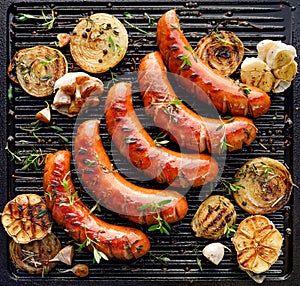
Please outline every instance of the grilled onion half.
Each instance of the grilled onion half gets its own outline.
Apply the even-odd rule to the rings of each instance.
[[[244,46],[242,42],[233,32],[227,31],[214,31],[201,39],[198,43],[195,52],[198,57],[206,63],[213,69],[218,72],[226,76],[229,76],[234,73],[240,64],[243,58],[244,54]]]
[[[70,46],[71,53],[74,60],[83,70],[93,73],[102,73],[117,65],[123,58],[127,50],[128,44],[128,34],[123,24],[118,19],[111,15],[104,13],[96,13],[87,18],[81,19],[74,29],[71,37]]]
[[[197,237],[199,237],[216,240],[219,239],[225,235],[225,231],[226,225],[234,225],[236,221],[236,212],[234,207],[230,200],[222,196],[218,195],[214,195],[208,197],[202,202],[194,216],[191,223],[191,226]]]
[[[14,56],[8,68],[8,75],[11,80],[18,84],[29,94],[36,97],[45,97],[51,95],[54,89],[54,82],[68,72],[68,64],[66,58],[59,50],[45,46],[36,46],[31,48],[26,48],[18,51]]]
[[[291,176],[289,172],[285,166],[277,160],[266,157],[259,157],[247,162],[239,169],[235,175],[236,180],[235,184],[241,186],[238,191],[233,193],[234,199],[239,206],[250,214],[267,214],[275,212],[284,206],[288,201],[292,192],[293,184]]]
[[[14,265],[18,268],[31,274],[46,274],[56,266],[57,262],[50,262],[48,261],[55,257],[57,253],[61,250],[61,244],[58,238],[52,233],[51,233],[41,240],[31,242],[27,244],[21,244],[17,243],[13,240],[10,242],[9,247],[10,257]]]
[[[267,217],[260,215],[255,215],[246,218],[240,223],[233,239],[233,243],[237,252],[237,259],[241,269],[251,271],[257,274],[267,271],[277,260],[279,256],[283,241],[283,238],[272,222]]]
[[[22,244],[26,244],[32,241],[37,240],[43,239],[47,234],[51,232],[52,223],[50,215],[47,210],[45,202],[43,201],[41,197],[35,194],[22,194],[17,196],[12,200],[8,202],[4,208],[2,215],[2,223],[5,229],[9,236],[13,238],[15,242]]]

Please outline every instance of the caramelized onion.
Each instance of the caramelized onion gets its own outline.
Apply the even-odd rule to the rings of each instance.
[[[237,185],[243,186],[238,191],[233,193],[234,199],[239,206],[250,214],[267,214],[275,212],[284,206],[289,200],[292,190],[293,185],[291,175],[285,166],[277,160],[265,157],[259,157],[261,158],[256,158],[244,164],[235,175]]]
[[[36,47],[22,49],[15,54],[8,68],[8,75],[10,79],[19,84],[29,94],[36,97],[43,97],[51,95],[54,89],[54,82],[68,72],[68,66],[66,58],[59,50],[44,46],[34,46]]]
[[[83,70],[93,73],[102,73],[117,65],[123,58],[127,50],[128,44],[128,34],[123,24],[118,19],[111,15],[104,13],[96,13],[87,18],[81,19],[74,29],[71,37],[70,46],[71,53],[74,60]]]
[[[226,76],[229,76],[234,73],[240,64],[243,58],[244,54],[244,46],[242,42],[233,32],[227,31],[213,31],[212,33],[204,37],[198,42],[197,47],[195,51],[196,55],[206,63],[213,69],[218,72]]]
[[[57,262],[48,262],[61,250],[61,244],[58,238],[52,233],[51,233],[41,240],[31,242],[27,244],[22,244],[16,243],[13,239],[9,245],[9,249],[10,257],[14,265],[18,268],[31,274],[46,274],[54,268]]]

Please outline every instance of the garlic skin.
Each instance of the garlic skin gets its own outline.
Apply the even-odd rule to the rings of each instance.
[[[224,245],[218,242],[214,242],[216,243],[213,243],[206,245],[202,251],[203,255],[211,262],[216,265],[218,265],[222,260],[224,256],[224,250],[225,248],[229,250],[230,252],[230,249]]]
[[[72,264],[72,260],[74,255],[74,247],[72,245],[68,245],[59,251],[55,257],[48,261],[51,262],[55,262],[59,261],[65,264],[70,265]]]

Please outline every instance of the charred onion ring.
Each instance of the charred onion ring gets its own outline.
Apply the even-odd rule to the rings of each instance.
[[[234,73],[240,64],[243,58],[244,54],[244,46],[242,42],[233,32],[227,31],[214,31],[208,35],[203,38],[198,42],[197,47],[195,51],[196,55],[206,63],[213,69],[218,72],[226,76],[229,76]]]
[[[111,15],[104,13],[97,13],[81,20],[74,29],[71,37],[70,46],[71,53],[74,60],[83,70],[93,73],[102,73],[117,65],[123,58],[127,50],[128,44],[128,34],[123,24],[118,19]]]
[[[68,64],[66,58],[59,50],[44,46],[34,46],[36,47],[22,49],[15,54],[8,68],[8,75],[10,79],[16,83],[20,84],[23,89],[29,94],[36,97],[45,97],[51,95],[54,89],[54,82],[68,72]]]
[[[259,157],[261,158],[256,158],[246,163],[239,169],[235,175],[236,184],[241,186],[238,191],[233,193],[234,199],[239,206],[250,214],[267,214],[275,212],[284,206],[289,200],[292,190],[293,184],[291,176],[289,172],[285,166],[277,160],[265,157]]]

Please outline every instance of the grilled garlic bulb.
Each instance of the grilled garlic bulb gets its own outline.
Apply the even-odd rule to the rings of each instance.
[[[277,260],[279,256],[283,241],[283,238],[280,233],[269,219],[261,215],[254,215],[246,218],[240,223],[233,239],[233,243],[237,253],[237,259],[241,269],[251,271],[258,274],[267,271]]]
[[[26,244],[32,241],[37,240],[43,239],[47,234],[51,232],[52,223],[51,221],[49,212],[47,210],[45,202],[43,201],[41,197],[35,194],[22,194],[17,196],[12,200],[8,202],[4,208],[2,215],[2,223],[8,235],[12,237],[16,243]]]
[[[242,186],[238,191],[233,193],[233,196],[237,204],[246,211],[251,214],[267,214],[275,212],[284,206],[289,200],[292,190],[293,184],[291,176],[289,172],[285,166],[277,160],[266,157],[259,157],[245,163],[235,174],[236,184]]]
[[[90,107],[97,106],[100,101],[99,96],[104,92],[103,84],[101,80],[95,77],[91,77],[91,76],[83,72],[71,72],[66,74],[61,78],[55,82],[54,90],[57,90],[51,107],[55,110],[62,114],[66,115],[70,117],[76,116],[80,111],[83,106]]]
[[[281,93],[289,87],[297,72],[297,62],[293,59],[297,56],[295,48],[280,41],[264,40],[257,44],[257,48],[258,54],[257,58],[246,58],[241,65],[241,78],[242,82],[251,85],[258,87],[267,92],[272,91],[275,93]]]
[[[198,42],[195,54],[217,72],[218,72],[226,76],[229,76],[234,73],[240,64],[243,58],[244,54],[244,46],[242,42],[233,32],[227,31],[213,31],[212,33],[204,37]]]
[[[194,216],[191,223],[191,226],[197,237],[201,237],[215,240],[219,239],[225,235],[225,231],[226,225],[234,225],[236,221],[236,212],[234,207],[230,200],[222,196],[218,195],[214,195],[208,197],[202,202]]]

